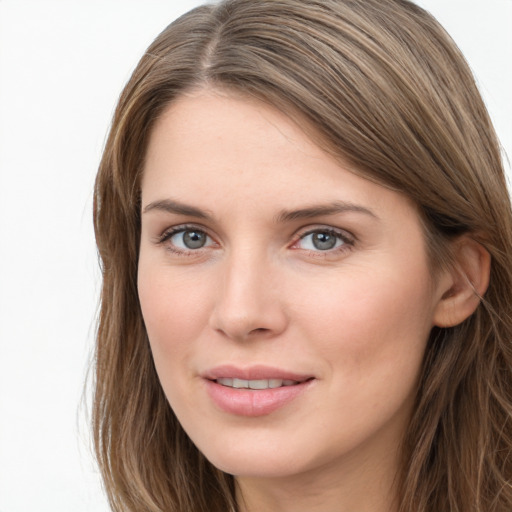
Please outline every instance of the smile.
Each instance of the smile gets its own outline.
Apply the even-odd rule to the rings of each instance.
[[[299,384],[299,381],[287,379],[268,379],[248,380],[236,378],[220,378],[215,380],[219,385],[237,389],[246,389],[257,390],[274,389],[286,386],[291,386]]]

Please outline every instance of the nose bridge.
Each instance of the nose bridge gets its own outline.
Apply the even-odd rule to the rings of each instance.
[[[215,305],[212,317],[213,327],[228,337],[236,339],[243,339],[257,334],[270,336],[278,334],[285,328],[286,320],[279,294],[273,285],[276,270],[266,251],[248,244],[231,250],[223,263],[224,267]]]

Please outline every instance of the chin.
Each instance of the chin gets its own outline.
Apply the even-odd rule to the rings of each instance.
[[[306,464],[304,460],[297,460],[297,454],[305,455],[296,448],[286,448],[281,444],[280,449],[276,449],[274,443],[251,443],[234,441],[229,443],[218,446],[210,444],[205,450],[199,448],[208,461],[221,471],[236,476],[270,478],[286,477],[305,469]]]
[[[299,468],[294,468],[288,461],[281,459],[278,464],[270,463],[265,453],[258,457],[249,459],[248,458],[242,459],[234,457],[223,457],[208,459],[216,468],[228,474],[238,477],[267,478],[279,478],[288,477],[301,472]]]

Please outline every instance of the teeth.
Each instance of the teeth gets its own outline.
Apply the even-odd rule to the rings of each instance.
[[[217,383],[229,387],[233,387],[233,379],[231,378],[220,378],[222,379],[217,379]]]
[[[294,385],[299,383],[293,380],[273,379],[249,380],[240,379],[234,378],[220,378],[215,381],[223,386],[232,387],[238,389],[254,389],[252,390],[272,389],[284,386],[289,386]]]
[[[235,388],[239,389],[240,388],[248,388],[249,386],[249,381],[241,379],[234,378],[232,386]]]

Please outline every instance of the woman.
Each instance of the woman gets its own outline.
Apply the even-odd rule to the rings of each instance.
[[[409,1],[381,0],[230,0],[193,10],[169,26],[147,50],[120,98],[96,182],[95,225],[104,278],[98,334],[94,420],[96,450],[112,508],[119,511],[437,511],[509,511],[512,507],[511,351],[512,217],[496,136],[468,67],[452,41],[432,17]]]

